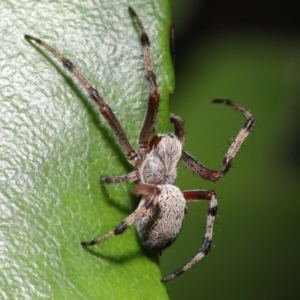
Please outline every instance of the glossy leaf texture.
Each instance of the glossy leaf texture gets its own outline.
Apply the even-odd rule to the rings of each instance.
[[[51,54],[33,43],[23,39],[25,33],[42,39],[54,47],[73,62],[77,67],[97,89],[115,113],[135,148],[138,134],[147,104],[148,88],[144,72],[143,57],[137,28],[129,14],[127,1],[41,1],[16,1],[1,1],[0,8],[0,112],[1,118],[0,149],[0,261],[1,265],[0,286],[0,299],[168,299],[164,285],[160,283],[161,276],[157,254],[145,254],[140,246],[134,225],[123,234],[95,247],[87,249],[81,247],[80,242],[101,235],[112,229],[137,206],[138,200],[131,193],[132,184],[112,185],[99,184],[99,175],[121,175],[132,170],[110,129],[99,114],[97,108],[80,86]],[[142,21],[152,43],[153,59],[161,93],[160,111],[158,127],[163,131],[169,129],[168,97],[174,86],[174,77],[169,51],[170,5],[168,1],[131,1],[130,5],[135,9]]]

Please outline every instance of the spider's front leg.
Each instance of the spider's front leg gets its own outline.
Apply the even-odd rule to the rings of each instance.
[[[40,45],[53,54],[72,75],[77,79],[80,84],[88,94],[91,99],[96,103],[98,107],[100,112],[107,122],[113,131],[123,151],[132,165],[136,166],[139,159],[137,154],[130,143],[121,125],[116,117],[110,107],[103,99],[99,93],[89,82],[70,60],[66,58],[56,50],[48,44],[43,41],[39,39],[29,35],[24,35],[25,39],[31,40],[35,42]]]
[[[86,241],[81,243],[82,246],[92,246],[108,239],[113,236],[121,234],[141,216],[146,212],[146,210],[157,204],[158,199],[161,192],[159,188],[149,184],[138,184],[134,187],[133,192],[136,195],[142,195],[145,200],[144,204],[138,208],[125,219],[113,230],[104,235],[94,239],[90,241]]]
[[[210,202],[207,215],[206,228],[203,243],[196,256],[194,257],[186,264],[181,268],[170,275],[162,279],[162,282],[166,282],[171,280],[182,274],[188,270],[207,255],[210,251],[212,243],[213,232],[213,228],[215,219],[217,212],[218,204],[215,192],[214,191],[200,190],[189,190],[182,192],[184,197],[187,202],[206,200],[209,200]]]
[[[138,141],[139,145],[139,151],[143,157],[149,152],[149,139],[155,130],[155,124],[157,116],[158,110],[159,100],[160,96],[158,92],[158,86],[156,81],[156,77],[154,72],[150,48],[150,43],[149,39],[139,18],[132,8],[129,6],[129,11],[137,23],[140,34],[140,38],[141,44],[143,48],[145,68],[146,75],[149,85],[149,92],[148,105],[144,120],[141,129]]]
[[[218,171],[208,169],[201,164],[196,160],[188,153],[184,151],[182,153],[181,160],[185,165],[189,169],[195,174],[205,179],[213,181],[218,181],[228,172],[232,165],[234,157],[235,157],[241,146],[255,124],[255,120],[253,116],[247,111],[243,108],[237,104],[229,100],[215,99],[212,103],[222,103],[226,105],[230,106],[234,108],[245,116],[246,121],[243,127],[240,131],[235,139],[230,146],[224,158],[221,166]],[[176,132],[176,123],[174,123],[175,129]]]

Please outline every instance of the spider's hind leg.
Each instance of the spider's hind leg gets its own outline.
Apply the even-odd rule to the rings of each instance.
[[[185,199],[188,202],[194,201],[209,200],[210,204],[208,209],[205,233],[202,245],[197,255],[193,257],[190,261],[181,268],[176,271],[170,275],[162,279],[162,282],[166,282],[171,280],[182,274],[188,270],[205,257],[210,251],[212,243],[213,232],[213,228],[215,220],[215,217],[217,213],[218,204],[215,192],[206,190],[190,190],[182,192]]]
[[[114,236],[121,234],[141,216],[150,208],[157,203],[159,196],[161,192],[159,188],[155,186],[148,184],[138,184],[133,188],[133,193],[137,195],[142,195],[145,200],[144,204],[138,208],[125,219],[113,230],[104,235],[89,241],[80,242],[82,246],[92,246],[104,241]]]

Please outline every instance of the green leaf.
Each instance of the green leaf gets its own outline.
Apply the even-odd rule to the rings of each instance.
[[[165,287],[160,283],[161,275],[156,254],[146,254],[140,246],[134,225],[123,234],[97,246],[86,249],[80,246],[80,242],[99,236],[112,229],[137,206],[138,200],[131,193],[132,184],[104,185],[99,183],[99,175],[121,175],[131,171],[132,167],[126,160],[111,130],[103,120],[93,102],[89,100],[79,85],[58,62],[44,49],[23,39],[25,33],[42,39],[54,47],[73,62],[77,67],[97,89],[115,113],[136,149],[137,139],[147,104],[148,88],[145,77],[142,52],[137,28],[129,14],[127,1],[102,0],[97,3],[75,1],[68,3],[23,1],[1,1],[0,8],[1,47],[0,52],[0,112],[1,116],[0,175],[0,203],[1,207],[0,226],[1,239],[0,254],[1,271],[0,280],[0,294],[5,299],[167,299]],[[152,53],[161,95],[159,122],[157,127],[162,131],[169,130],[168,96],[175,86],[169,51],[170,6],[168,1],[134,1],[129,2],[141,19],[152,43]]]

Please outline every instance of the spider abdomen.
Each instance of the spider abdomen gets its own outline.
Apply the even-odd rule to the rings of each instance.
[[[172,185],[157,185],[161,192],[157,204],[146,211],[136,222],[137,229],[142,245],[146,248],[160,251],[171,245],[175,240],[178,235],[182,225],[186,209],[186,202],[180,189]],[[138,206],[142,207],[145,201],[143,198]]]
[[[175,181],[177,174],[177,165],[180,159],[182,152],[182,144],[176,136],[172,134],[168,134],[166,135],[158,135],[153,138],[152,149],[147,155],[142,163],[140,168],[141,182],[155,185],[162,184],[171,184]]]

